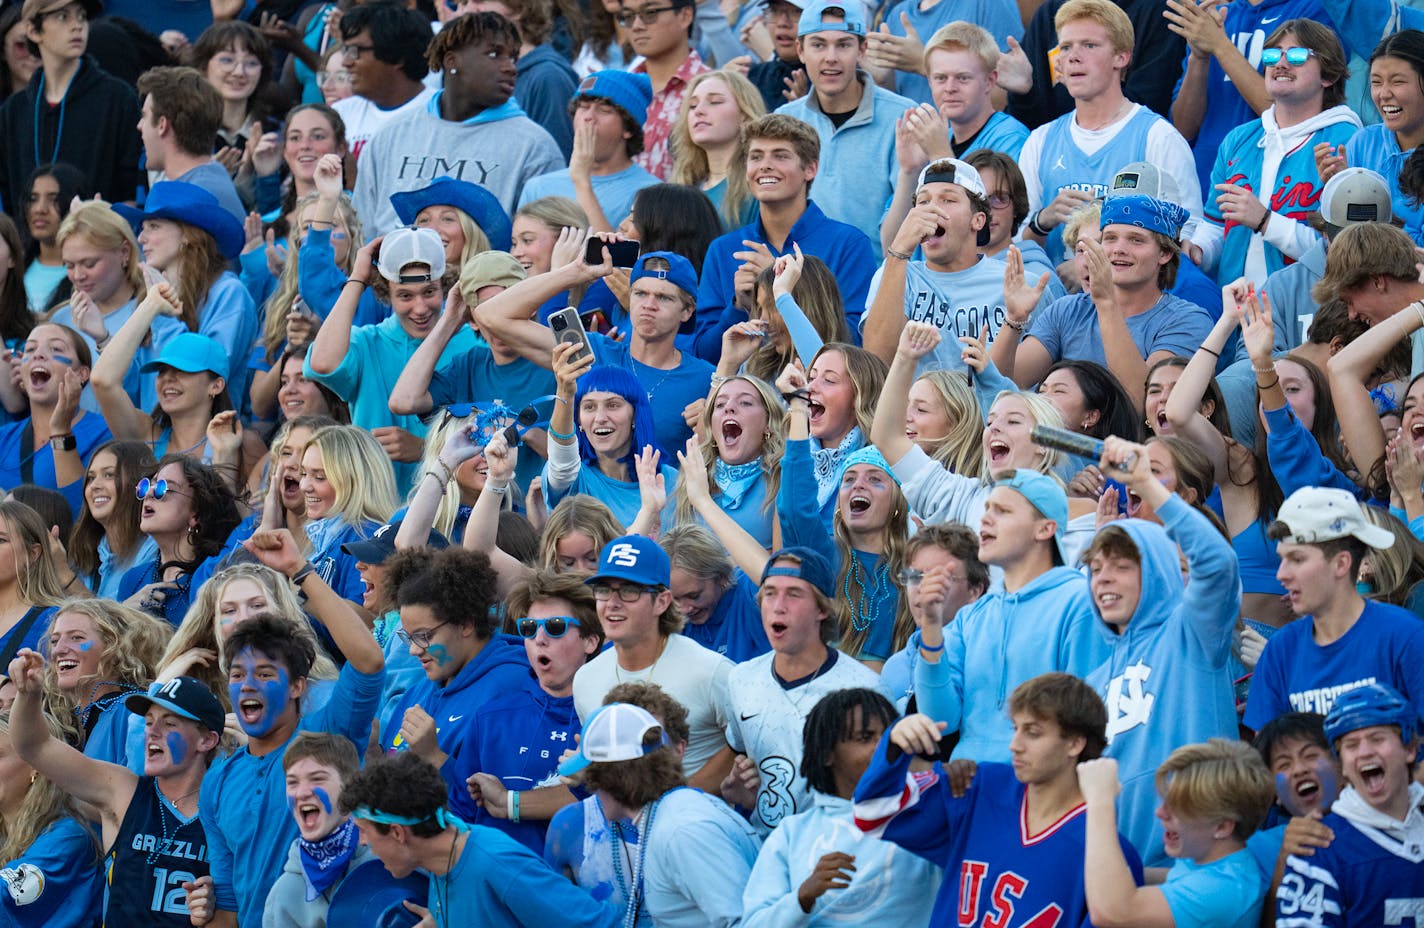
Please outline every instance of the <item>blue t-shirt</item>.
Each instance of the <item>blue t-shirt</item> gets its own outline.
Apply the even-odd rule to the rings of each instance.
[[[681,633],[708,649],[724,655],[735,663],[741,663],[768,652],[771,648],[763,626],[757,598],[758,585],[739,569],[734,572],[733,584],[724,593],[706,621],[700,624],[687,623]]]
[[[58,490],[65,498],[76,518],[83,508],[83,477],[63,487],[57,486],[53,449],[48,442],[36,449],[28,449],[22,446],[23,433],[30,419],[23,419],[0,427],[0,489],[9,490],[24,483],[23,474],[25,469],[32,468],[29,482],[39,486]],[[81,461],[86,467],[94,451],[113,437],[103,418],[96,414],[84,413],[73,423],[72,432]]]
[[[17,928],[91,928],[102,910],[103,879],[94,835],[73,818],[65,816],[58,819],[41,833],[19,858],[2,863],[7,878],[0,882],[0,924]],[[21,904],[16,898],[17,892],[36,893],[35,898]]]
[[[907,14],[911,25],[925,43],[941,27],[955,21],[965,21],[985,27],[999,44],[1001,53],[1008,51],[1007,36],[1022,40],[1024,33],[1023,20],[1016,4],[1005,0],[941,0],[926,9],[921,9],[920,0],[902,0],[886,9],[883,21],[893,35],[903,37],[907,34],[900,15]],[[918,103],[934,103],[927,78],[921,74],[898,69],[895,73],[895,92]],[[1025,128],[1024,140],[1028,133]]]
[[[1097,310],[1089,294],[1075,293],[1057,300],[1035,315],[1025,337],[1037,339],[1055,362],[1066,359],[1092,361],[1107,367]],[[1212,319],[1206,310],[1165,293],[1154,306],[1146,311],[1124,319],[1136,346],[1145,360],[1159,350],[1186,357],[1192,356],[1213,327]]]
[[[1250,851],[1244,848],[1208,864],[1199,865],[1188,859],[1178,859],[1169,872],[1162,890],[1176,924],[1180,926],[1209,925],[1224,928],[1254,928],[1258,925],[1269,878],[1262,873]]]
[[[595,333],[588,335],[598,363],[627,369],[635,375],[646,390],[655,416],[655,432],[663,453],[662,463],[673,466],[677,463],[676,452],[682,450],[692,433],[683,418],[685,406],[707,397],[715,367],[687,351],[683,351],[677,366],[667,370],[646,366],[632,357],[630,344],[626,341],[617,342]]]
[[[630,215],[635,194],[641,189],[661,183],[657,177],[638,164],[632,164],[627,168],[612,174],[590,176],[595,196],[607,219],[615,227]],[[575,188],[568,169],[535,176],[524,184],[518,204],[521,209],[528,203],[547,196],[559,196],[576,200]]]
[[[1378,682],[1391,686],[1412,703],[1420,717],[1424,719],[1424,623],[1404,608],[1367,599],[1362,614],[1339,640],[1323,646],[1313,640],[1314,617],[1306,616],[1285,625],[1269,640],[1255,668],[1243,724],[1258,731],[1268,722],[1286,712],[1328,713],[1338,697],[1347,690]]]

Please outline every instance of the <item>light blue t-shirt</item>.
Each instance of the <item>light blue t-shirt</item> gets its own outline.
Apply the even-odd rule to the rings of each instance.
[[[24,282],[31,312],[38,314],[44,312],[50,307],[54,292],[66,277],[66,271],[63,264],[55,266],[44,265],[37,259],[29,264],[24,273]]]
[[[1208,925],[1223,928],[1253,928],[1259,923],[1267,882],[1250,851],[1244,848],[1209,864],[1199,865],[1189,860],[1179,859],[1169,872],[1162,890],[1176,924],[1180,926]]]
[[[692,433],[683,418],[683,412],[687,405],[708,395],[715,367],[688,351],[683,351],[677,367],[669,369],[654,368],[643,364],[632,357],[630,344],[626,341],[618,342],[595,333],[588,336],[598,363],[624,368],[636,376],[646,391],[655,416],[655,432],[663,453],[663,465],[676,464],[676,452],[682,450]]]
[[[894,35],[903,37],[907,34],[900,14],[907,14],[911,23],[925,44],[940,27],[955,21],[966,21],[985,27],[998,43],[1001,51],[1008,51],[1007,37],[1023,40],[1024,25],[1017,5],[1009,0],[938,0],[922,9],[922,0],[901,0],[886,11],[883,21]],[[933,102],[928,79],[921,74],[900,70],[895,73],[895,92],[918,103]]]
[[[1077,293],[1061,298],[1035,314],[1025,338],[1038,339],[1055,362],[1066,359],[1091,361],[1107,366],[1097,311],[1089,294]],[[1213,320],[1205,310],[1170,294],[1163,294],[1157,303],[1145,312],[1126,317],[1125,323],[1144,360],[1160,350],[1185,357],[1191,357],[1213,327]]]
[[[920,362],[917,375],[937,369],[964,371],[966,367],[962,359],[963,345],[957,340],[961,337],[976,337],[987,323],[991,342],[995,338],[1006,317],[1003,294],[1004,262],[997,258],[981,257],[974,265],[964,271],[942,272],[931,270],[925,262],[909,262],[906,268],[904,306],[906,318],[911,321],[931,323],[940,329],[942,339],[934,351]]]
[[[591,176],[595,196],[608,221],[615,227],[630,214],[635,194],[643,188],[661,183],[660,179],[639,165],[634,164],[614,174]],[[567,169],[539,175],[527,181],[522,189],[518,205],[520,209],[530,202],[548,196],[559,196],[576,200],[574,184]]]

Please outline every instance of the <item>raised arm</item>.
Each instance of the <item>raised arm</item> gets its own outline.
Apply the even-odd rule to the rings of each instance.
[[[429,412],[434,405],[429,389],[431,380],[440,358],[448,344],[470,317],[459,286],[453,286],[447,295],[444,310],[435,327],[416,349],[407,362],[392,390],[388,405],[392,413],[399,415],[414,414],[420,415]]]
[[[1159,887],[1138,887],[1122,850],[1117,829],[1116,797],[1120,790],[1117,760],[1110,758],[1100,758],[1078,765],[1078,781],[1086,806],[1086,831],[1084,873],[1084,887],[1091,923],[1101,928],[1177,928],[1165,896]]]
[[[181,310],[170,284],[164,283],[149,287],[144,299],[114,335],[91,371],[91,383],[105,421],[116,439],[146,441],[152,437],[152,421],[147,413],[135,407],[122,384],[138,349],[148,337],[153,321],[160,314],[181,319]]]
[[[530,574],[529,567],[511,556],[497,546],[499,515],[503,500],[512,486],[517,460],[517,449],[510,448],[502,432],[494,435],[484,449],[488,469],[484,488],[477,499],[468,518],[462,543],[465,548],[486,553],[497,575],[498,591],[501,597],[506,597],[512,587]],[[451,446],[447,440],[446,451],[442,451],[442,459]],[[461,444],[470,442],[467,437]]]
[[[898,343],[876,408],[869,442],[877,447],[892,465],[899,462],[911,448],[913,442],[905,436],[905,422],[909,400],[908,395],[914,381],[919,362],[940,344],[942,337],[938,327],[925,322],[906,322],[898,338]]]
[[[948,223],[943,211],[933,203],[924,203],[909,210],[886,251],[881,280],[873,302],[865,317],[862,335],[863,346],[888,364],[894,359],[901,331],[906,322],[904,296],[909,258],[925,238],[934,234],[935,229]]]
[[[318,375],[332,374],[340,367],[350,348],[351,333],[357,308],[364,290],[369,287],[375,270],[375,258],[384,237],[378,237],[360,248],[353,263],[351,274],[335,305],[319,329],[310,349],[306,363]]]
[[[1228,478],[1226,440],[1199,410],[1225,344],[1238,324],[1241,310],[1236,291],[1237,283],[1223,289],[1224,312],[1183,371],[1164,408],[1167,419],[1177,433],[1205,452],[1213,464],[1218,484]]]
[[[366,674],[377,674],[384,668],[384,654],[366,622],[351,603],[343,598],[326,583],[301,554],[294,538],[287,529],[257,532],[242,544],[245,549],[261,562],[287,576],[306,597],[305,609],[325,626],[336,646],[354,669]]]
[[[1090,292],[1098,317],[1102,344],[1109,371],[1114,374],[1133,400],[1135,410],[1140,415],[1144,408],[1147,365],[1128,328],[1124,317],[1117,304],[1111,275],[1112,269],[1101,243],[1085,237],[1080,244],[1084,246],[1090,285]]]
[[[1424,300],[1407,305],[1389,318],[1371,327],[1330,359],[1327,365],[1331,393],[1338,414],[1342,439],[1357,470],[1361,475],[1369,475],[1384,455],[1385,437],[1366,384],[1390,349],[1424,325]]]
[[[91,758],[63,741],[52,736],[43,716],[43,677],[44,657],[27,647],[20,650],[7,671],[17,691],[10,718],[10,736],[15,752],[28,764],[68,794],[99,809],[107,825],[116,828],[133,795],[138,779],[132,772],[121,766]]]
[[[1037,283],[1031,286],[1027,283],[1022,255],[1017,246],[1011,245],[1006,252],[1004,278],[1005,322],[994,336],[991,346],[991,360],[1001,373],[1021,386],[1029,386],[1038,380],[1052,363],[1052,359],[1041,343],[1025,341],[1023,336],[1031,316],[1049,282],[1050,273],[1046,271],[1041,274]],[[1025,374],[1019,374],[1020,362]]]
[[[770,553],[728,514],[717,505],[710,495],[710,487],[698,440],[695,435],[688,440],[684,451],[679,453],[679,481],[692,507],[722,543],[737,566],[750,578],[760,578]]]
[[[818,332],[796,300],[792,291],[800,279],[804,265],[804,257],[798,244],[793,242],[793,253],[777,258],[774,264],[774,275],[772,289],[775,305],[790,336],[795,354],[805,365],[819,352],[824,343],[822,334]]]
[[[576,397],[577,379],[593,366],[593,358],[589,355],[570,362],[569,357],[581,348],[575,343],[564,343],[554,346],[552,353],[552,367],[556,381],[556,400],[550,417],[548,453],[544,476],[546,498],[562,496],[577,478],[582,465],[577,436],[574,404]]]

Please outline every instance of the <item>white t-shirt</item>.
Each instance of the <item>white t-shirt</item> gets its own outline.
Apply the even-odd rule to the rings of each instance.
[[[372,136],[390,120],[405,113],[424,107],[435,91],[427,86],[407,102],[391,109],[382,109],[366,97],[355,95],[336,102],[333,107],[344,121],[347,141],[354,158],[359,159],[362,149]]]
[[[626,682],[649,682],[659,686],[687,709],[690,734],[684,758],[684,772],[689,778],[725,745],[727,690],[728,678],[734,664],[725,657],[680,634],[669,636],[664,651],[651,667],[638,671],[629,671],[618,667],[616,650],[611,647],[578,670],[573,683],[575,707],[581,721],[585,721],[601,705],[606,694],[618,684]]]

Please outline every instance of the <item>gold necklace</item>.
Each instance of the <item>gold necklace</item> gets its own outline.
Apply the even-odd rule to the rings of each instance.
[[[657,655],[655,659],[646,672],[646,682],[653,682],[653,674],[660,659],[666,649],[669,639],[665,637],[663,639]],[[619,683],[626,682],[623,677],[620,664],[615,653],[615,677]],[[635,673],[642,674],[642,671],[630,671],[630,674]]]

